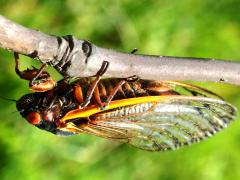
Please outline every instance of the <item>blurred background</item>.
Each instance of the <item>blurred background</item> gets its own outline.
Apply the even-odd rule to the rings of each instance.
[[[240,0],[210,0],[206,1],[198,0],[158,0],[144,0],[136,1],[124,0],[120,1],[104,0],[100,1],[94,0],[67,0],[63,1],[33,0],[20,1],[16,0],[0,0],[0,13],[10,19],[29,28],[40,30],[48,34],[63,35],[71,34],[82,39],[87,39],[100,46],[126,52],[130,52],[135,47],[139,49],[138,53],[147,54],[190,57],[203,57],[225,59],[230,59],[234,61],[240,60],[240,54],[239,50],[240,44]],[[29,125],[16,110],[15,103],[0,99],[0,179],[62,179],[89,179],[93,180],[104,179],[160,179],[164,180],[177,179],[202,179],[215,180],[240,178],[240,121],[235,121],[226,129],[215,136],[203,142],[171,152],[146,152],[127,145],[120,145],[110,141],[87,135],[67,137],[58,137]],[[28,83],[20,79],[14,72],[14,62],[12,53],[5,50],[0,49],[0,96],[8,98],[17,99],[29,92]],[[198,84],[222,95],[226,100],[240,109],[240,88],[235,86],[213,83],[203,83]],[[34,64],[29,58],[21,56],[22,70],[33,65],[39,67],[39,62]],[[49,69],[56,79],[62,78],[54,70]]]

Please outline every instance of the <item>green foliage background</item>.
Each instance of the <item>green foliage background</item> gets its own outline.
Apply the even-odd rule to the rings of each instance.
[[[130,52],[135,47],[139,48],[139,53],[189,57],[210,57],[214,58],[240,60],[240,1],[236,0],[209,0],[205,1],[201,0],[158,0],[141,0],[137,1],[123,0],[104,0],[100,1],[94,0],[67,0],[63,1],[51,0],[27,0],[23,1],[17,0],[0,0],[0,13],[5,16],[25,26],[42,31],[49,34],[61,35],[72,34],[83,39],[88,39],[98,45],[122,51]],[[87,135],[68,137],[58,137],[33,127],[26,122],[16,111],[15,104],[1,99],[0,104],[0,179],[71,179],[161,179],[165,180],[176,179],[202,179],[215,180],[240,178],[240,121],[235,121],[227,129],[206,141],[172,152],[147,152],[125,145],[121,145],[99,138]],[[16,99],[29,92],[27,82],[19,79],[14,72],[14,66],[13,55],[5,50],[0,49],[0,96]],[[222,85],[211,83],[198,83],[220,94],[228,101],[240,109],[240,88],[228,85]],[[22,56],[22,63],[23,69],[32,65],[32,61]],[[54,71],[50,69],[57,79],[61,77]]]

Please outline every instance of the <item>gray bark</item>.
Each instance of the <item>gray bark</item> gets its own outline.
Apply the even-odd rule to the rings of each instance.
[[[185,58],[181,57],[173,57],[157,56],[134,54],[124,53],[96,46],[83,40],[79,40],[72,36],[61,37],[51,36],[35,30],[29,29],[9,20],[2,16],[0,16],[0,47],[8,50],[13,51],[38,59],[43,63],[46,63],[54,67],[62,74],[66,76],[77,77],[86,77],[95,75],[101,66],[103,61],[109,61],[110,63],[109,67],[104,75],[105,76],[110,78],[115,77],[121,78],[136,75],[142,79],[159,80],[186,80],[201,81],[224,82],[237,85],[240,85],[240,63],[228,61],[212,59]],[[88,54],[85,52],[87,51],[91,52]]]

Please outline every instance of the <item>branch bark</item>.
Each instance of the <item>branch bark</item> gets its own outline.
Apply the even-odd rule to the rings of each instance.
[[[221,60],[211,59],[173,57],[144,55],[136,54],[131,54],[119,52],[109,49],[102,48],[84,40],[80,40],[72,36],[63,36],[65,37],[52,36],[33,30],[24,27],[9,20],[2,16],[0,16],[0,47],[6,49],[20,53],[38,59],[43,63],[47,63],[57,69],[61,74],[73,77],[85,77],[95,75],[102,65],[103,61],[109,61],[110,63],[109,67],[104,75],[107,77],[116,77],[121,78],[136,75],[142,79],[161,80],[186,80],[201,81],[224,82],[237,85],[240,85],[240,63]]]

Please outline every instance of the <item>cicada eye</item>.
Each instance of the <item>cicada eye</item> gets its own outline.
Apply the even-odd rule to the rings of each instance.
[[[26,118],[29,123],[35,125],[39,124],[41,121],[41,117],[39,113],[35,112],[30,112],[27,116]]]

